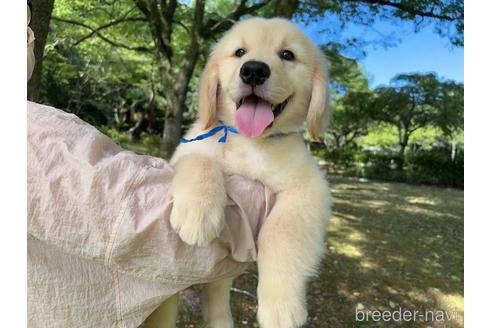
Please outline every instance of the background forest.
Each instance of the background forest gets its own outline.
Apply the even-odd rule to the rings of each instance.
[[[334,201],[333,214],[326,238],[326,252],[317,277],[310,281],[307,300],[309,315],[306,327],[463,327],[464,303],[463,173],[464,163],[464,84],[424,70],[398,72],[390,82],[376,85],[361,63],[370,49],[398,47],[400,38],[429,29],[452,50],[464,47],[464,0],[255,0],[251,1],[101,0],[33,0],[32,28],[36,37],[35,46],[36,64],[33,76],[28,85],[28,98],[75,114],[95,126],[124,147],[140,153],[168,157],[177,145],[179,138],[196,116],[198,80],[211,47],[234,22],[250,16],[281,16],[291,20],[311,35],[326,55],[330,63],[331,121],[329,128],[321,141],[310,140],[306,134],[306,143],[319,159],[319,163],[328,173]],[[258,327],[255,319],[257,271],[253,268],[235,280],[231,301],[236,327]],[[408,322],[357,321],[356,311],[395,310],[433,311],[433,318]],[[178,327],[205,327],[200,312],[198,286],[183,291]],[[391,24],[396,32],[389,35],[377,30],[380,23]],[[349,28],[373,32],[348,36],[344,32]],[[391,61],[402,61],[416,53],[411,51],[406,57],[394,57]]]
[[[29,98],[72,112],[89,122],[124,146],[139,152],[168,157],[176,146],[179,138],[196,116],[197,83],[210,48],[234,22],[249,16],[282,16],[292,20],[302,28],[323,34],[322,42],[317,41],[329,60],[332,113],[330,128],[321,143],[305,138],[330,173],[371,178],[456,187],[463,187],[464,144],[463,131],[463,84],[429,72],[403,72],[394,76],[390,84],[370,87],[370,82],[359,62],[364,57],[367,47],[389,47],[394,40],[383,34],[376,38],[340,37],[345,27],[349,24],[371,29],[375,23],[388,21],[394,24],[411,24],[415,33],[429,25],[452,47],[463,47],[463,0],[436,1],[337,0],[317,1],[278,0],[272,1],[192,1],[128,0],[34,0],[32,28],[36,31],[36,69],[28,88]],[[328,24],[324,23],[327,17],[332,17]]]

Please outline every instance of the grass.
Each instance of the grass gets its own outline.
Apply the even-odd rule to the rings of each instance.
[[[330,182],[335,202],[333,216],[326,238],[326,255],[320,267],[319,276],[310,282],[308,292],[309,320],[305,327],[315,328],[336,327],[463,327],[464,303],[464,253],[463,191],[458,190],[393,183],[377,182],[341,177],[331,177]],[[404,310],[434,311],[435,321],[418,320],[410,322],[356,321],[356,309],[363,311],[396,311],[400,308]],[[252,296],[232,292],[232,307],[237,327],[257,327],[255,319],[256,301]],[[198,296],[199,287],[185,291],[181,304],[179,327],[205,327],[200,315]],[[233,287],[255,294],[257,275],[254,268],[235,280]],[[455,319],[440,321],[443,312],[448,310]]]

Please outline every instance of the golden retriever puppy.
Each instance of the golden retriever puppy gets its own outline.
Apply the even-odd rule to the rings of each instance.
[[[199,96],[199,119],[187,133],[186,138],[196,137],[221,124],[236,128],[240,134],[229,133],[226,142],[218,142],[222,133],[199,141],[180,144],[171,161],[176,170],[172,188],[174,203],[170,223],[182,240],[191,245],[205,246],[220,234],[224,223],[224,207],[226,203],[224,176],[232,173],[260,181],[275,192],[277,200],[258,236],[258,320],[262,328],[289,328],[301,326],[306,320],[306,285],[308,278],[316,273],[316,268],[324,249],[324,237],[330,213],[330,196],[327,181],[307,149],[298,130],[305,120],[311,136],[322,134],[326,125],[327,89],[327,70],[324,58],[318,49],[297,27],[286,20],[254,18],[239,22],[222,38],[213,51],[203,72]],[[203,297],[203,312],[210,326],[216,328],[233,327],[233,322],[229,306],[229,290],[232,278],[206,285]]]

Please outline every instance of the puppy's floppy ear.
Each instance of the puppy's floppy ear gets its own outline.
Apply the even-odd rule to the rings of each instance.
[[[328,117],[328,109],[327,70],[326,60],[323,55],[319,54],[313,75],[312,92],[307,115],[307,128],[312,138],[317,139],[324,134],[327,125]]]
[[[206,65],[201,77],[198,106],[198,113],[199,119],[204,125],[204,129],[206,129],[213,125],[216,121],[217,102],[219,78],[218,75],[218,66],[212,55]]]

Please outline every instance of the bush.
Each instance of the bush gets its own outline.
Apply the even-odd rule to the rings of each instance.
[[[418,183],[442,185],[444,186],[462,188],[464,187],[464,154],[460,151],[457,156],[452,160],[449,149],[442,149],[436,150],[434,149],[429,151],[419,151],[417,154],[407,157],[406,168],[408,175],[408,180]]]
[[[453,160],[451,157],[451,149],[439,149],[421,150],[414,154],[409,152],[404,159],[400,158],[398,153],[391,150],[384,150],[376,152],[368,151],[362,151],[355,149],[327,150],[315,152],[317,156],[321,157],[327,161],[327,168],[330,173],[355,176],[373,179],[403,182],[418,184],[426,184],[460,188],[464,188],[464,156],[461,150]],[[404,162],[402,169],[399,169],[399,162]]]
[[[142,143],[147,150],[149,155],[156,156],[160,156],[161,139],[159,135],[154,135],[148,134],[150,135],[145,135],[142,140]]]
[[[358,154],[357,150],[350,148],[345,148],[338,151],[334,151],[329,153],[330,158],[339,164],[348,164],[360,161],[356,159],[356,158]]]
[[[110,129],[101,129],[103,133],[110,137],[112,140],[121,145],[123,143],[125,143],[129,141],[129,137],[125,132],[121,132],[113,128],[108,128]]]
[[[358,157],[363,164],[360,175],[364,177],[375,179],[395,181],[405,182],[407,181],[405,171],[398,168],[399,164],[402,160],[398,154],[390,152],[388,153],[372,153],[364,150]]]

